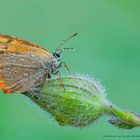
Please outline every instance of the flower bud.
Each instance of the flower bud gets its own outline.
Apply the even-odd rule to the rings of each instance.
[[[136,127],[140,126],[140,119],[139,115],[137,115],[132,112],[123,111],[119,109],[114,106],[110,106],[111,109],[113,114],[114,114],[111,118],[110,120],[109,118],[109,123],[110,123],[120,128],[130,129]]]
[[[111,117],[108,122],[118,127],[119,128],[123,128],[128,129],[140,126],[140,116],[135,114],[131,112],[121,111],[123,110],[119,109],[110,103],[107,99],[104,93],[104,88],[102,88],[101,84],[98,82],[92,79],[87,76],[75,76],[73,77],[67,77],[47,80],[43,85],[37,88],[32,89],[22,94],[28,96],[31,100],[37,104],[46,111],[50,113],[60,125],[69,125],[79,127],[84,127],[88,125],[89,125],[96,120],[102,115],[110,115]]]
[[[51,113],[59,124],[62,125],[70,125],[79,127],[83,127],[90,124],[95,120],[97,120],[104,112],[106,102],[107,103],[105,98],[104,95],[104,91],[100,84],[94,80],[89,80],[91,79],[86,76],[78,76],[74,77],[71,77],[61,78],[49,80],[45,82],[43,87],[41,87],[37,90],[33,89],[25,93],[22,94],[24,94],[30,98],[42,108],[47,111]]]

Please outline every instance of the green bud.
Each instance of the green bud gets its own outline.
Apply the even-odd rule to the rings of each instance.
[[[134,112],[129,112],[123,111],[119,109],[114,106],[110,106],[111,109],[113,114],[114,114],[109,121],[109,123],[110,123],[120,128],[124,128],[129,129],[140,126],[140,116],[133,113]]]
[[[90,78],[87,76],[76,76],[72,77],[67,77],[47,80],[43,85],[37,88],[29,90],[28,92],[22,93],[23,94],[27,96],[34,102],[37,104],[46,111],[50,113],[60,125],[69,125],[77,127],[84,127],[91,124],[93,122],[103,115],[110,115],[111,117],[108,122],[118,127],[118,128],[122,128],[129,129],[135,127],[140,126],[140,116],[130,112],[123,111],[119,109],[109,102],[106,97],[104,89],[99,82],[95,81],[95,80]]]
[[[86,76],[81,76],[77,77],[68,77],[59,79],[54,79],[46,81],[43,87],[42,87],[38,90],[31,90],[23,94],[27,95],[30,98],[35,102],[42,108],[52,114],[60,125],[70,125],[74,126],[83,127],[92,123],[93,121],[98,119],[104,112],[108,103],[105,98],[104,95],[104,91],[100,84],[94,81],[95,80],[91,80]]]

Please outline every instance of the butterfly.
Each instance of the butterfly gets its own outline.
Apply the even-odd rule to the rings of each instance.
[[[64,49],[73,49],[71,48],[61,48],[62,45],[67,41],[73,37],[77,35],[77,33],[76,33],[71,36],[62,42],[53,54],[50,53],[47,49],[42,47],[42,46],[36,44],[25,40],[14,37],[8,35],[0,34],[0,88],[4,93],[21,92],[25,92],[34,87],[36,87],[40,85],[44,82],[46,78],[50,79],[52,75],[57,74],[55,73],[59,72],[59,68],[65,65],[70,74],[70,72],[68,68],[65,63],[61,61],[61,55]]]

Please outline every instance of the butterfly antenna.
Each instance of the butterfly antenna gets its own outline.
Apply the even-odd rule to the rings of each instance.
[[[65,43],[77,35],[79,33],[74,33],[74,34],[70,36],[66,39],[60,43],[57,49],[57,50],[61,48],[63,46],[64,46]],[[69,48],[65,48],[63,49],[67,49]]]
[[[74,33],[74,34],[70,36],[66,39],[59,44],[61,45],[59,45],[54,53],[55,57],[57,52],[57,56],[58,54],[60,56],[63,51],[66,50],[73,50],[74,48],[73,47],[69,48],[63,48],[62,45],[63,47],[65,43],[77,35],[79,33]]]

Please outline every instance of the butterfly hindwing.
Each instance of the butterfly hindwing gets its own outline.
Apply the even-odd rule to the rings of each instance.
[[[33,43],[20,39],[6,35],[4,35],[0,34],[0,88],[6,93],[14,92],[19,91],[25,91],[29,89],[31,87],[36,86],[41,84],[45,78],[43,78],[47,75],[47,71],[45,70],[45,66],[53,59],[52,55],[45,49],[42,47]]]

